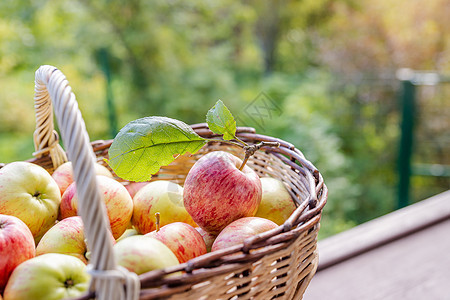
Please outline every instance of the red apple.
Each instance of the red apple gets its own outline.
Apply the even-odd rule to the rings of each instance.
[[[139,275],[156,269],[160,269],[171,266],[178,265],[179,263],[175,255],[168,247],[158,240],[141,235],[134,235],[126,238],[116,243],[113,248],[117,264]]]
[[[210,252],[211,250],[212,245],[217,236],[207,232],[200,227],[195,227],[195,229],[199,232],[203,239],[206,245],[207,252]]]
[[[221,233],[217,237],[214,242],[212,246],[212,251],[220,250],[225,248],[243,243],[245,239],[272,229],[276,228],[278,225],[272,221],[263,218],[255,217],[247,217],[236,220],[223,229]]]
[[[35,256],[35,242],[32,233],[25,223],[16,217],[7,215],[0,214],[0,291],[3,290],[13,270],[21,263]]]
[[[242,162],[239,158],[229,153],[221,151],[215,151],[207,154],[200,158],[192,167],[186,177],[184,188],[184,204],[188,212],[196,223],[206,231],[212,234],[217,234],[230,223],[240,218],[254,216],[257,210],[261,200],[261,183],[259,177],[251,168],[246,165],[241,172],[240,168]]]
[[[58,211],[61,200],[60,192],[56,183],[49,173],[42,166],[27,162],[13,162],[8,164],[0,170],[0,214],[12,215],[17,217],[23,221],[29,228],[33,235],[37,244],[42,236],[48,229],[54,225],[58,215]]]
[[[65,191],[69,185],[73,183],[74,179],[73,174],[72,162],[66,162],[58,167],[53,173],[52,176],[58,185],[62,196]],[[98,163],[94,163],[95,172],[97,175],[101,175],[113,178],[112,173],[104,166]]]
[[[131,197],[133,198],[138,191],[150,182],[129,182],[128,184],[124,184],[125,188],[127,189],[130,194]]]
[[[155,214],[159,212],[161,216],[160,225],[161,227],[170,223],[177,222],[181,222],[189,224],[193,226],[197,226],[192,219],[192,218],[186,210],[183,203],[183,188],[179,185],[170,181],[158,180],[159,181],[150,182],[138,191],[133,199],[133,212],[132,223],[140,234],[146,234],[156,229],[156,221]]]
[[[180,222],[176,222],[163,226],[158,232],[154,231],[145,235],[156,239],[164,243],[176,256],[179,262],[182,263],[186,262],[191,259],[207,253],[205,242],[199,232],[195,228],[188,224]]]
[[[106,207],[112,233],[115,239],[119,238],[125,231],[128,227],[133,213],[133,200],[124,186],[119,182],[111,178],[105,176],[97,175],[97,183]],[[67,189],[64,193],[61,201],[60,210],[60,218],[63,219],[77,215],[78,198],[76,192],[76,184],[74,181]]]
[[[296,206],[292,198],[286,188],[284,184],[279,180],[275,178],[267,177],[261,178],[262,190],[262,199],[257,212],[255,216],[265,218],[271,220],[279,225],[281,225],[286,221],[296,208]]]

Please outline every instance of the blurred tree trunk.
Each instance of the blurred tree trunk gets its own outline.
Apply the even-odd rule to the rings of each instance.
[[[277,47],[280,35],[280,17],[281,13],[280,12],[281,8],[287,1],[264,1],[254,3],[258,15],[258,19],[256,25],[256,34],[260,44],[262,51],[264,63],[264,73],[267,75],[273,72],[276,62],[276,57]]]

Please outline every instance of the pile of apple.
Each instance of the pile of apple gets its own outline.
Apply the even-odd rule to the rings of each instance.
[[[247,238],[281,225],[295,209],[295,204],[281,181],[270,177],[260,178],[248,165],[239,170],[242,161],[231,153],[215,151],[202,156],[189,171],[183,186],[170,181],[134,182],[125,184],[117,181],[106,167],[96,163],[97,182],[109,218],[115,257],[118,264],[138,274],[179,264],[211,251],[215,251],[241,243]],[[70,162],[63,164],[51,176],[43,167],[27,162],[13,162],[0,169],[0,299],[8,300],[19,299],[60,299],[78,296],[88,289],[90,277],[86,267],[89,262],[89,249],[84,236],[83,222],[77,214],[78,200]]]

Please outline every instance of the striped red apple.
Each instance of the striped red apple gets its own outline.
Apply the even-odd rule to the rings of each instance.
[[[211,234],[217,234],[230,223],[241,218],[254,216],[260,203],[262,194],[260,178],[251,168],[245,165],[242,171],[239,169],[242,163],[241,159],[227,152],[221,151],[215,151],[202,156],[192,167],[188,173],[185,181],[183,198],[186,209],[192,217],[196,224]]]
[[[212,246],[212,251],[215,251],[236,245],[241,244],[248,238],[267,231],[278,227],[278,225],[272,221],[267,219],[256,217],[247,217],[236,220],[223,229],[221,233],[217,237],[214,242]]]
[[[4,288],[9,278],[14,269],[23,262],[34,257],[35,255],[35,244],[33,236],[30,230],[25,223],[16,217],[7,215],[0,214],[0,293]]]
[[[133,211],[133,202],[130,195],[124,186],[119,182],[111,178],[100,175],[96,175],[98,187],[102,196],[103,201],[106,205],[106,209],[109,220],[112,233],[115,239],[119,238],[129,226]],[[67,188],[62,197],[60,208],[60,218],[63,219],[77,215],[78,205],[78,199],[76,191],[76,183],[74,182]]]
[[[207,253],[206,245],[202,237],[195,228],[188,224],[180,222],[174,222],[164,226],[158,231],[151,232],[145,235],[157,239],[166,245],[176,256],[180,263],[184,263],[193,258]]]
[[[52,176],[58,185],[60,189],[61,197],[65,191],[68,187],[68,186],[74,182],[72,162],[66,162],[61,165],[53,172]],[[104,166],[96,162],[94,165],[95,172],[97,175],[101,175],[113,178],[112,173]]]
[[[195,227],[195,229],[199,232],[202,237],[204,241],[206,246],[207,252],[210,252],[211,250],[212,245],[217,236],[207,232],[203,229],[200,227]]]

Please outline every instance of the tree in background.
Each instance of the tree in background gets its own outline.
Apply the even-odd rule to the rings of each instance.
[[[0,2],[0,156],[3,162],[27,159],[32,152],[34,71],[42,64],[54,64],[65,73],[75,93],[92,139],[110,139],[105,106],[105,81],[98,54],[107,50],[112,78],[111,82],[120,127],[135,118],[151,115],[166,115],[192,124],[204,120],[204,109],[221,98],[244,125],[255,126],[261,133],[279,137],[295,144],[321,170],[330,189],[330,196],[323,220],[322,236],[335,233],[390,211],[394,208],[396,178],[395,167],[399,117],[396,99],[398,88],[394,75],[398,67],[449,71],[449,7],[444,0],[430,0],[424,5],[418,1],[353,1],[349,0],[211,1],[200,0],[188,1],[101,0],[97,1],[45,1],[5,0]],[[258,115],[262,123],[248,117],[250,108],[262,91],[276,104],[278,110]],[[434,186],[433,192],[449,186],[446,181]]]
[[[347,219],[351,219],[359,223],[388,212],[395,208],[395,196],[397,180],[395,171],[396,165],[399,129],[399,103],[397,102],[399,87],[395,74],[398,69],[407,67],[419,70],[435,70],[444,74],[450,71],[449,59],[450,55],[450,7],[447,1],[438,0],[425,2],[403,1],[363,1],[352,3],[334,3],[332,18],[320,28],[315,43],[320,54],[322,64],[328,67],[334,79],[332,91],[345,96],[346,100],[336,107],[332,116],[335,120],[337,133],[343,140],[343,150],[347,157],[352,157],[354,179],[358,181],[361,194],[356,203],[355,210],[347,215]],[[415,178],[415,185],[420,187],[412,200],[417,201],[449,188],[450,182],[443,178]],[[422,108],[432,108],[440,98],[421,95]],[[441,124],[439,132],[434,132],[437,136],[448,137],[446,130]],[[446,118],[443,111],[430,117],[435,120]],[[426,109],[419,109],[419,117],[426,118]],[[420,146],[421,140],[416,136],[416,152]],[[435,146],[428,144],[429,148]]]

